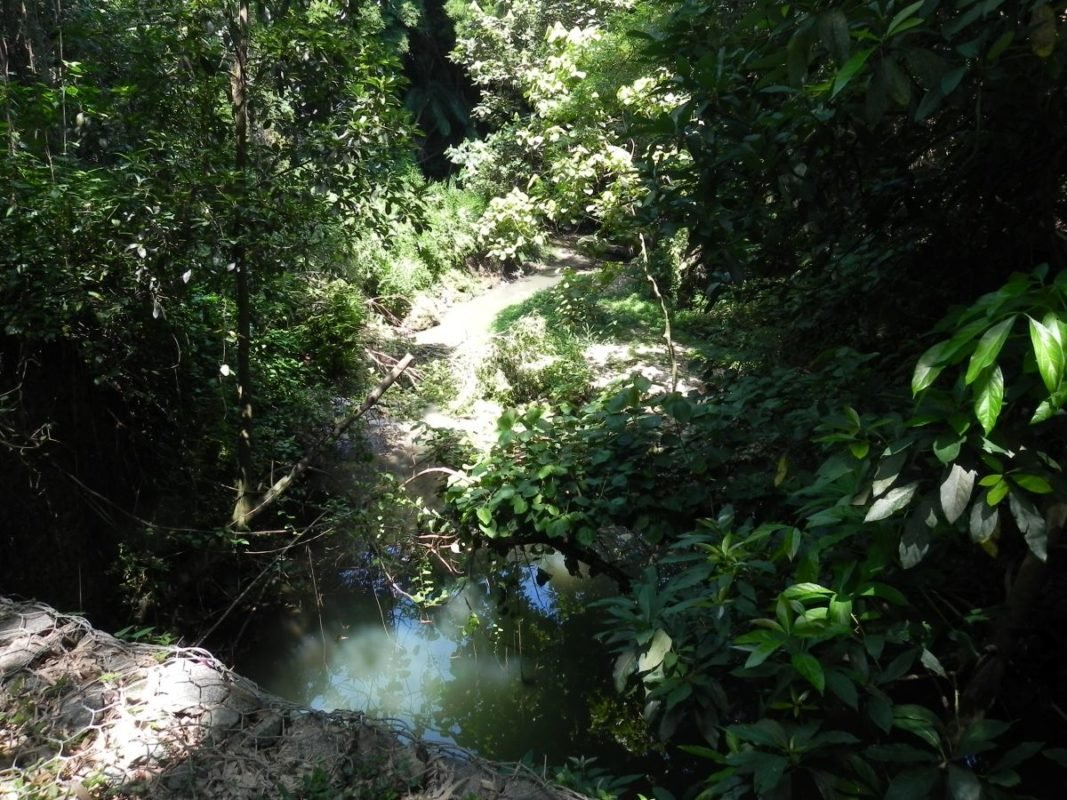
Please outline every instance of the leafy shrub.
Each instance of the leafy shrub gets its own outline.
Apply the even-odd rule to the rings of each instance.
[[[492,198],[477,225],[479,242],[489,256],[506,266],[515,266],[523,261],[535,258],[547,243],[547,236],[543,226],[545,221],[553,216],[553,204],[540,202],[518,188],[514,188],[505,196]]]

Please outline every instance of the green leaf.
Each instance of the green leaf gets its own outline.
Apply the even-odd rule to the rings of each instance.
[[[1063,348],[1057,337],[1049,327],[1029,317],[1030,338],[1040,374],[1048,392],[1053,394],[1059,387],[1063,376],[1064,362],[1064,353]]]
[[[941,463],[946,465],[954,461],[959,456],[961,449],[966,437],[948,432],[939,435],[935,440],[932,447],[935,456]]]
[[[925,520],[925,515],[921,509],[916,509],[915,513],[910,516],[901,535],[898,550],[901,566],[905,569],[911,569],[922,561],[930,547],[930,529]]]
[[[756,723],[732,725],[727,730],[739,739],[754,744],[772,748],[784,749],[788,744],[788,737],[782,725],[773,719],[763,719]]]
[[[1012,481],[1018,486],[1031,493],[1040,495],[1052,493],[1053,489],[1049,482],[1042,477],[1036,475],[1019,473],[1010,475]]]
[[[862,69],[873,52],[873,48],[869,48],[857,52],[851,56],[847,62],[841,67],[834,78],[833,85],[831,92],[831,98],[836,97],[848,84],[857,73]]]
[[[792,665],[796,671],[817,689],[820,693],[824,693],[826,682],[825,675],[822,667],[818,660],[813,656],[807,653],[797,653],[792,656],[791,661]]]
[[[849,56],[850,42],[848,23],[845,15],[840,9],[836,8],[824,12],[819,16],[818,25],[819,36],[824,46],[838,64],[846,62]]]
[[[940,486],[940,496],[941,506],[947,521],[951,524],[955,523],[963,513],[969,503],[977,474],[974,470],[966,470],[958,464],[953,464],[947,477]]]
[[[992,431],[1002,410],[1004,394],[1004,380],[1002,372],[999,366],[992,366],[988,371],[984,379],[979,382],[974,405],[975,414],[987,435]]]
[[[490,525],[492,518],[492,510],[487,506],[481,506],[476,511],[476,515],[479,521],[484,525]]]
[[[910,79],[896,61],[890,58],[882,60],[886,72],[888,92],[895,102],[902,106],[908,106],[911,100],[912,86]]]
[[[935,766],[911,768],[899,773],[894,777],[887,790],[884,800],[916,800],[929,797],[940,776],[940,772]]]
[[[830,691],[852,709],[858,709],[858,695],[856,684],[841,670],[833,669],[825,673],[826,684]]]
[[[648,648],[641,656],[638,662],[638,671],[643,673],[653,670],[663,662],[665,656],[671,649],[673,639],[662,629],[657,629]]]
[[[1001,480],[988,491],[985,498],[988,506],[992,507],[998,505],[1008,493],[1010,490],[1010,485],[1007,481]]]
[[[955,749],[955,755],[960,756],[979,754],[994,749],[997,745],[996,740],[1007,732],[1011,727],[1011,723],[985,718],[976,721],[967,726],[960,737]]]
[[[1047,526],[1044,518],[1030,499],[1013,491],[1009,495],[1009,505],[1011,513],[1024,537],[1032,553],[1041,561],[1047,561]]]
[[[867,704],[867,710],[868,716],[876,726],[885,733],[889,733],[893,720],[893,709],[892,704],[886,695],[880,692],[874,692],[870,697]]]
[[[1050,760],[1063,767],[1067,768],[1067,748],[1048,748],[1042,752],[1042,755]]]
[[[1021,764],[1043,750],[1044,746],[1044,742],[1036,741],[1027,741],[1019,744],[1012,748],[999,760],[995,764],[990,771],[993,773],[1011,769]]]
[[[637,650],[630,648],[620,654],[616,660],[613,671],[613,677],[616,691],[621,694],[624,690],[630,676],[633,672],[634,664],[637,658]]]
[[[944,359],[950,345],[950,341],[942,341],[927,349],[919,358],[913,374],[911,387],[913,396],[917,395],[932,384],[946,365]]]
[[[975,502],[971,509],[969,529],[972,541],[978,544],[989,540],[995,533],[999,525],[999,510],[990,506],[987,502],[980,500]]]
[[[865,441],[860,442],[855,442],[849,445],[849,449],[853,456],[858,460],[864,459],[868,454],[870,450],[870,444]]]
[[[804,600],[833,595],[834,591],[819,584],[808,582],[803,582],[787,587],[782,593],[785,598],[789,600]]]
[[[886,36],[890,37],[901,31],[902,26],[911,19],[924,4],[925,0],[919,0],[902,9],[892,19],[886,32]]]
[[[947,674],[938,658],[934,654],[924,647],[920,659],[921,663],[931,672],[943,678],[947,678]]]
[[[910,502],[918,487],[918,482],[913,482],[904,486],[892,489],[876,501],[872,505],[864,519],[865,523],[882,520],[894,514],[907,506]]]
[[[967,71],[967,67],[965,66],[948,71],[941,77],[940,84],[940,89],[943,97],[947,97],[957,88]]]
[[[893,455],[882,458],[879,462],[872,484],[873,496],[877,498],[881,495],[895,483],[906,461],[907,453],[902,451]]]
[[[983,335],[971,357],[965,378],[965,382],[968,386],[975,381],[986,367],[994,363],[1009,335],[1017,315],[1012,315],[991,328]]]
[[[978,777],[974,772],[964,769],[953,764],[949,764],[947,768],[947,797],[951,800],[981,800],[982,794],[982,788]]]
[[[912,704],[901,704],[894,707],[893,712],[893,726],[897,728],[914,734],[935,749],[940,749],[940,736],[938,730],[941,722],[934,713],[923,706]]]

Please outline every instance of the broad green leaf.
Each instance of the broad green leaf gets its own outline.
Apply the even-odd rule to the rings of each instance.
[[[999,511],[980,499],[974,503],[971,510],[969,528],[972,541],[979,544],[988,541],[996,532],[999,526]]]
[[[617,692],[621,694],[624,690],[630,676],[633,672],[634,664],[637,658],[637,653],[635,649],[631,648],[620,654],[616,660],[613,671],[614,684]]]
[[[907,506],[910,502],[918,487],[918,482],[913,482],[904,486],[891,489],[882,497],[875,501],[865,517],[864,522],[872,522],[884,519],[894,514]]]
[[[948,677],[939,659],[931,652],[924,647],[920,659],[923,666],[933,673],[943,678]]]
[[[864,66],[875,49],[869,48],[857,52],[851,56],[847,62],[839,69],[834,79],[831,94],[831,98],[836,97],[848,84],[851,80]]]
[[[976,396],[974,406],[976,416],[983,428],[984,432],[988,435],[995,426],[1002,409],[1004,394],[1004,381],[1003,374],[999,366],[993,365],[987,372],[984,378],[980,380],[976,387]]]
[[[986,61],[991,62],[996,61],[999,57],[1011,44],[1015,39],[1015,30],[1007,30],[999,36],[990,48],[986,55]]]
[[[476,511],[476,515],[479,521],[484,525],[490,525],[492,518],[492,510],[487,506],[481,506]]]
[[[927,349],[919,358],[913,374],[911,388],[914,397],[933,383],[945,366],[945,358],[950,342],[942,341]]]
[[[882,458],[879,462],[872,484],[873,496],[877,498],[892,486],[896,481],[906,461],[907,453],[902,451],[890,456]]]
[[[788,737],[785,730],[780,723],[771,719],[763,719],[756,723],[732,725],[728,728],[729,733],[746,742],[772,748],[785,749],[788,745]]]
[[[1052,55],[1055,50],[1057,41],[1057,30],[1056,15],[1050,5],[1042,5],[1033,11],[1030,22],[1030,37],[1032,50],[1038,57],[1044,59]]]
[[[945,73],[942,77],[940,83],[940,89],[943,96],[947,97],[957,88],[967,71],[967,66],[953,69]]]
[[[992,487],[986,495],[986,503],[991,507],[998,505],[1010,491],[1010,484],[1006,481],[1002,480]]]
[[[886,695],[881,692],[873,692],[867,703],[867,710],[868,716],[876,726],[885,733],[889,732],[891,728],[893,720],[893,715],[892,704]]]
[[[1049,393],[1055,392],[1059,387],[1063,376],[1064,362],[1064,353],[1063,348],[1056,336],[1050,328],[1032,318],[1029,318],[1030,334],[1032,344],[1040,375]]]
[[[953,462],[959,455],[966,437],[953,433],[946,432],[939,435],[935,440],[932,447],[935,456],[941,463],[946,465]]]
[[[665,656],[671,649],[673,639],[662,629],[656,629],[648,648],[641,656],[638,662],[638,670],[643,673],[654,669],[662,663]]]
[[[915,122],[921,122],[937,111],[942,105],[944,100],[944,96],[940,89],[936,87],[927,91],[924,95],[916,109],[914,116]]]
[[[842,64],[846,62],[849,56],[850,42],[848,24],[845,14],[837,7],[824,12],[819,16],[818,25],[819,36],[824,46],[838,64]]]
[[[833,669],[825,673],[826,684],[830,691],[852,709],[858,709],[858,694],[855,683],[841,670]]]
[[[860,442],[855,442],[849,445],[849,449],[853,456],[858,460],[863,460],[868,454],[870,450],[870,442],[862,441]]]
[[[951,524],[960,518],[969,503],[973,490],[977,472],[973,470],[966,470],[958,464],[953,464],[949,474],[940,487],[940,494],[941,506],[947,521]]]
[[[885,795],[884,800],[914,800],[931,797],[931,793],[940,778],[940,771],[937,767],[930,766],[906,769],[895,775]]]
[[[888,91],[893,100],[902,106],[908,106],[911,100],[912,86],[910,79],[893,58],[884,58],[883,63],[886,74]]]
[[[981,800],[982,794],[982,787],[978,776],[973,772],[950,763],[947,768],[947,797],[951,800]]]
[[[919,509],[909,517],[901,536],[899,546],[899,558],[904,569],[910,569],[921,562],[929,550],[930,546],[930,530],[923,519],[923,515]]]
[[[1047,480],[1037,475],[1017,473],[1010,476],[1012,481],[1017,485],[1031,493],[1040,495],[1052,493],[1053,489]]]
[[[1047,525],[1044,518],[1033,503],[1026,497],[1012,490],[1009,495],[1009,507],[1013,518],[1024,536],[1028,546],[1035,556],[1042,561],[1047,561]]]
[[[931,711],[923,706],[912,704],[899,704],[893,708],[893,726],[897,728],[914,734],[935,749],[940,748],[940,735],[938,731],[940,724],[938,717]]]
[[[996,740],[1007,732],[1011,727],[1013,723],[985,718],[976,721],[967,726],[960,737],[954,752],[959,756],[979,754],[996,748],[997,744]]]
[[[913,18],[918,11],[924,4],[925,0],[919,0],[902,9],[893,17],[886,31],[886,36],[890,37],[899,32],[904,24]]]
[[[744,665],[745,668],[754,668],[761,664],[782,646],[782,640],[768,639],[755,647],[751,652]]]
[[[1043,750],[1045,745],[1040,741],[1027,741],[1019,744],[1012,748],[1000,759],[995,763],[990,771],[994,773],[1011,769],[1019,765]]]
[[[986,367],[994,363],[1009,335],[1017,315],[1012,315],[991,328],[983,335],[971,357],[965,378],[965,382],[968,386],[975,381]]]
[[[784,597],[789,600],[803,600],[833,595],[834,591],[816,583],[804,582],[787,587],[783,593]]]
[[[820,693],[824,693],[826,682],[825,675],[822,667],[819,661],[813,656],[807,653],[797,653],[792,656],[791,661],[792,665],[796,671],[817,689]]]

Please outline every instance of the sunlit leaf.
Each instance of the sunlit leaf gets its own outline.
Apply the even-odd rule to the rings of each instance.
[[[872,483],[872,490],[874,497],[880,496],[896,482],[907,458],[906,452],[899,452],[891,456],[884,457],[880,460]]]
[[[941,485],[939,490],[942,509],[947,520],[950,524],[955,522],[962,515],[970,500],[977,474],[974,470],[967,470],[954,463],[948,475]]]
[[[918,394],[932,384],[945,366],[944,359],[949,347],[949,341],[944,341],[936,344],[925,351],[918,360],[913,374],[911,386],[913,396]]]
[[[1024,536],[1028,546],[1035,556],[1042,561],[1047,560],[1047,525],[1045,519],[1032,502],[1028,498],[1014,491],[1009,493],[1009,507],[1013,518]]]
[[[969,523],[969,530],[972,541],[976,543],[982,543],[990,539],[996,532],[999,526],[999,510],[982,500],[978,500],[972,506]]]
[[[872,522],[884,519],[906,507],[910,502],[918,487],[918,482],[913,482],[904,486],[891,489],[882,497],[875,501],[865,517],[864,522]]]
[[[1064,354],[1063,347],[1053,330],[1033,318],[1029,318],[1030,336],[1039,372],[1047,390],[1051,393],[1058,389],[1063,376],[1064,362]]]
[[[791,661],[792,665],[796,671],[817,689],[820,693],[824,693],[826,682],[825,675],[821,664],[815,657],[807,653],[797,653],[792,656]]]
[[[1016,316],[1012,315],[991,328],[983,335],[971,357],[965,379],[965,383],[969,385],[975,381],[986,367],[994,363],[1009,335]]]
[[[836,97],[848,84],[852,79],[864,66],[875,49],[869,48],[857,52],[851,56],[847,62],[839,69],[834,79],[830,97]]]
[[[662,629],[657,629],[648,648],[641,656],[638,662],[638,670],[643,673],[654,669],[660,665],[672,646],[672,638]]]
[[[976,394],[974,406],[976,416],[986,434],[990,433],[995,426],[1002,409],[1004,394],[1004,381],[1003,374],[999,366],[992,366],[976,386]]]

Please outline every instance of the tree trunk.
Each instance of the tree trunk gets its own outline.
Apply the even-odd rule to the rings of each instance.
[[[255,504],[253,493],[252,405],[251,348],[250,267],[247,256],[245,223],[242,203],[247,200],[248,138],[248,74],[249,0],[240,0],[237,19],[232,27],[234,57],[231,75],[231,99],[234,123],[235,167],[237,186],[233,216],[233,242],[231,254],[234,272],[237,313],[237,365],[239,425],[237,447],[236,503],[233,514],[233,524],[239,528],[244,527],[247,514]]]

